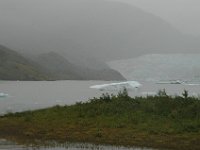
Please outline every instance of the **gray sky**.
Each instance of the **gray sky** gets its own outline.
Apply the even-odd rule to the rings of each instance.
[[[170,23],[178,29],[182,31],[183,33],[187,33],[195,35],[200,35],[200,0],[113,0],[116,1],[121,1],[126,2],[133,5],[141,8],[144,10],[159,16]]]
[[[200,33],[200,26],[198,17],[200,10],[197,9],[200,3],[200,2],[189,0],[167,0],[168,2],[161,0],[129,0],[129,4],[123,3],[106,0],[0,0],[0,44],[7,46],[15,50],[20,49],[31,52],[38,52],[51,51],[84,54],[98,57],[105,60],[112,59],[127,58],[149,53],[169,53],[176,52],[180,53],[185,52],[199,52],[200,43],[199,38],[195,38],[192,36],[184,35],[172,26],[176,26],[178,29],[188,33]],[[171,20],[171,24],[170,24],[164,20]],[[128,2],[128,0],[120,0],[124,2]],[[153,12],[148,14],[144,11]],[[129,5],[133,3],[136,7]],[[139,7],[143,9],[143,10],[137,8]],[[190,16],[194,14],[197,16]],[[153,13],[157,16],[151,14]]]

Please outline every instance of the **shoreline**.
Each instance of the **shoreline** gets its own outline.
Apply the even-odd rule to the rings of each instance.
[[[90,144],[96,146],[111,146],[116,147],[135,148],[159,150],[199,150],[199,146],[198,143],[200,139],[199,134],[192,134],[186,135],[188,134],[182,135],[183,134],[177,135],[170,135],[172,136],[166,135],[147,135],[144,133],[140,133],[142,134],[135,134],[134,141],[132,141],[131,142],[132,138],[119,141],[119,137],[115,137],[118,138],[116,142],[114,138],[113,141],[109,138],[100,140],[101,139],[93,139],[85,137],[82,139],[79,137],[75,137],[78,139],[58,139],[58,136],[56,139],[52,138],[48,139],[31,138],[26,136],[0,136],[1,140],[2,138],[8,141],[14,142],[18,145],[30,146],[37,147],[50,146],[54,147],[56,145],[48,144],[46,143],[50,142],[56,142],[58,147],[63,144],[68,143],[78,144],[81,143],[86,144]],[[104,141],[106,140],[111,140],[109,141]],[[197,144],[198,145],[193,145],[193,144]],[[126,141],[126,140],[130,140],[130,141]],[[113,133],[115,132],[110,132]],[[123,138],[125,137],[120,137]]]
[[[160,92],[160,95],[154,96],[130,98],[125,90],[115,95],[104,94],[99,98],[94,98],[85,103],[80,102],[69,106],[57,106],[39,110],[22,112],[20,113],[10,113],[0,117],[0,138],[2,138],[22,144],[26,144],[38,140],[42,142],[54,140],[62,143],[67,142],[99,144],[106,144],[120,146],[131,147],[131,146],[152,148],[165,149],[188,150],[196,150],[200,149],[200,101],[198,98],[190,97],[183,97],[179,96],[175,97],[168,96],[164,91]]]
[[[26,145],[16,143],[11,141],[7,141],[6,139],[0,139],[0,149],[2,145],[9,145],[13,146],[17,148],[23,147],[24,148],[38,148],[36,149],[45,148],[49,148],[57,150],[57,148],[65,148],[69,149],[70,148],[87,149],[91,149],[95,150],[100,149],[115,149],[132,150],[157,150],[159,149],[155,149],[144,147],[126,146],[118,145],[102,144],[87,143],[75,142],[69,142],[59,143],[55,141],[45,141],[42,143],[38,141],[38,143],[37,144],[29,143],[31,144],[26,143]]]

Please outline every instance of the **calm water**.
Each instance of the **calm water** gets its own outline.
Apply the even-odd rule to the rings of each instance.
[[[73,104],[79,101],[86,101],[90,98],[100,96],[103,92],[99,91],[95,89],[88,88],[92,85],[102,84],[106,83],[110,83],[112,82],[100,81],[0,81],[0,92],[9,94],[9,96],[0,98],[0,114],[3,114],[9,112],[24,111],[22,110],[37,109],[57,105]],[[166,84],[156,84],[152,82],[141,82],[143,86],[139,90],[128,92],[132,96],[139,95],[154,94],[160,89],[166,89],[167,93],[172,94],[181,94],[184,89],[188,90],[190,95],[198,96],[200,93],[200,85],[192,85],[170,84],[172,85]],[[111,91],[114,92],[116,91]]]
[[[154,150],[156,149],[144,148],[131,147],[133,148],[122,147],[110,146],[98,145],[88,144],[68,143],[60,145],[55,143],[51,143],[50,145],[46,146],[37,147],[33,146],[26,146],[14,144],[14,143],[3,140],[0,140],[0,150]]]

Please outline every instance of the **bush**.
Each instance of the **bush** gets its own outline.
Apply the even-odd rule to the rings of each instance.
[[[165,89],[161,90],[159,90],[157,95],[161,97],[167,97],[168,96]]]
[[[126,88],[125,88],[121,91],[119,91],[117,97],[120,98],[130,98],[128,94],[128,92]]]
[[[188,98],[188,94],[189,95],[187,90],[184,90],[182,94],[182,95],[186,100]]]

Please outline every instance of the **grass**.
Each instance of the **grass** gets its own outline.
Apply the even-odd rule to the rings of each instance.
[[[183,150],[200,150],[200,99],[193,97],[189,97],[187,91],[184,91],[183,96],[168,96],[164,90],[159,92],[157,96],[137,97],[133,98],[129,97],[127,91],[125,90],[115,95],[104,94],[100,97],[91,99],[87,102],[84,103],[80,102],[70,106],[57,106],[45,109],[33,111],[28,111],[20,113],[10,113],[4,116],[0,117],[0,137],[13,140],[18,142],[25,143],[29,141],[38,140],[44,141],[53,140],[60,142],[64,142],[68,141],[73,142],[89,142],[99,144],[110,144],[128,146],[141,146],[157,148],[161,148]]]

